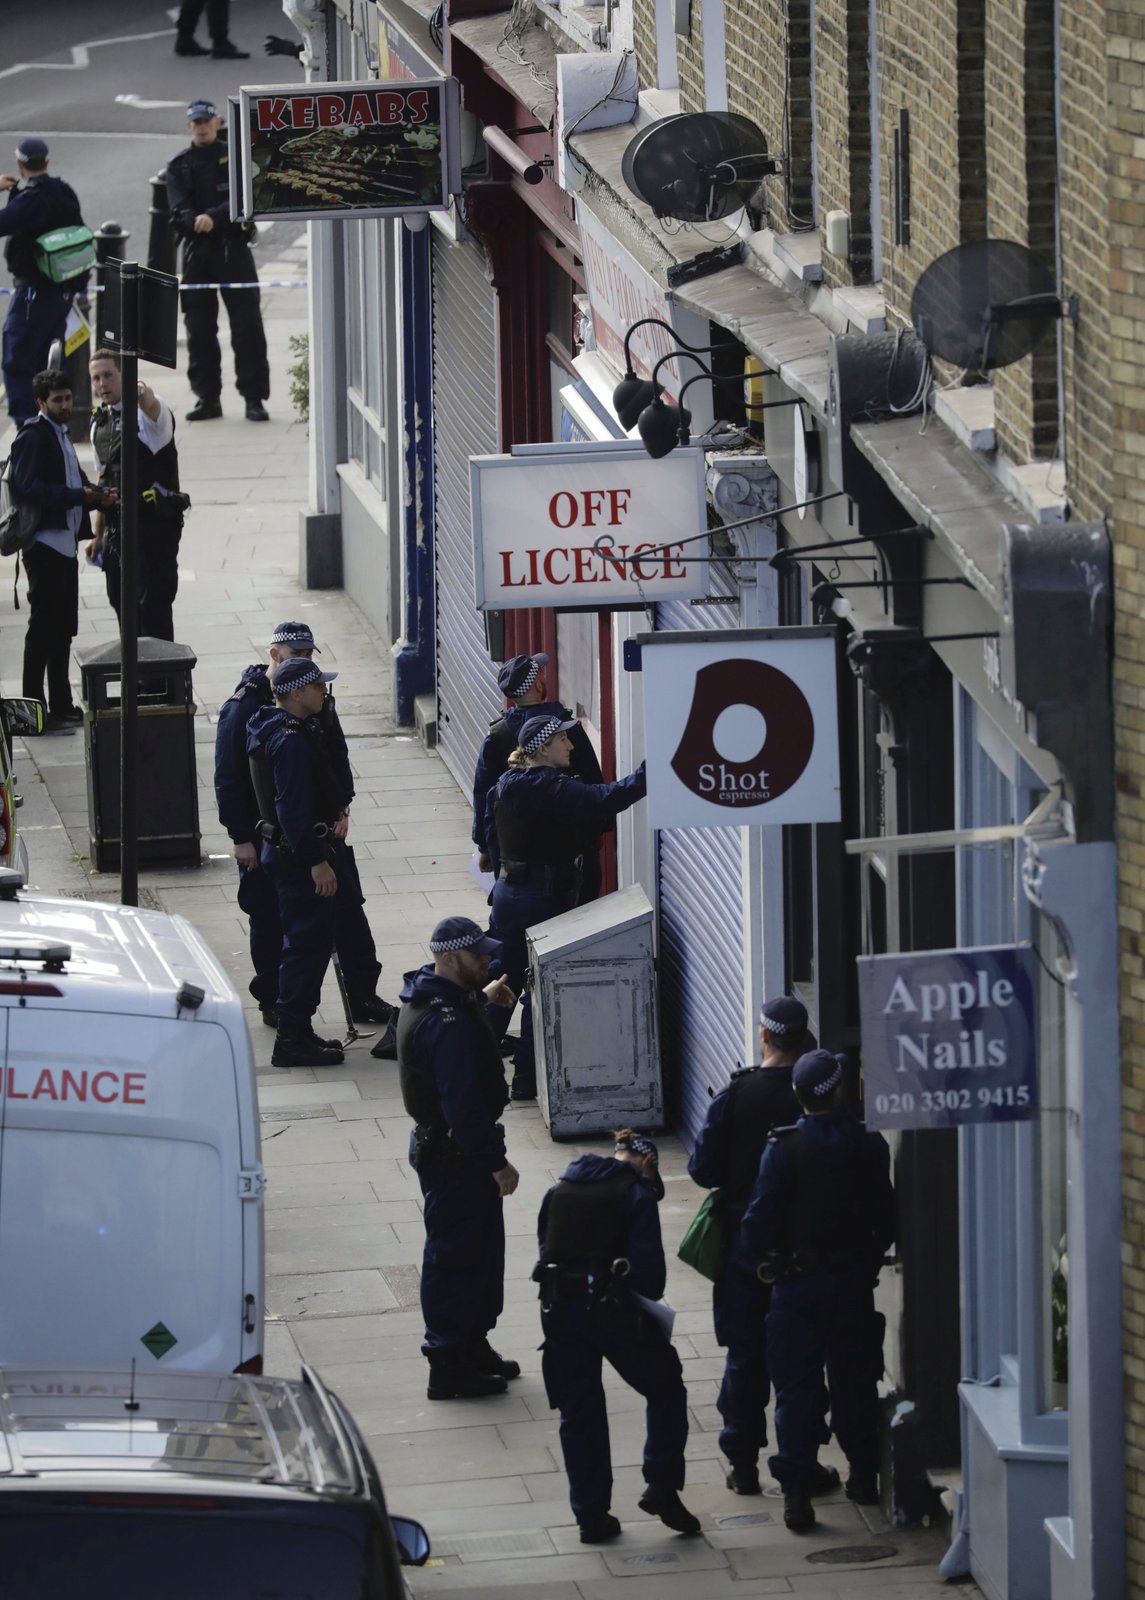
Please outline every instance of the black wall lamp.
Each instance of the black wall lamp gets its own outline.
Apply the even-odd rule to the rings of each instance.
[[[613,405],[618,418],[627,433],[636,425],[640,414],[654,398],[654,386],[652,381],[639,378],[633,369],[630,348],[631,337],[641,327],[656,326],[669,332],[681,351],[695,354],[712,352],[713,346],[694,347],[681,340],[669,323],[660,318],[648,317],[636,321],[625,331],[624,344],[625,375],[613,392]]]

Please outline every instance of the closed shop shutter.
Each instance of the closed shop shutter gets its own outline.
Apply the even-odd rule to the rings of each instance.
[[[476,609],[469,476],[469,456],[498,452],[495,293],[485,275],[485,253],[474,243],[452,245],[436,235],[433,244],[433,371],[436,623],[438,746],[444,761],[465,792],[470,793],[479,744],[502,707],[487,647],[483,614]]]
[[[741,828],[664,829],[658,835],[661,1036],[665,1067],[681,1133],[690,1145],[702,1125],[710,1102],[708,1088],[720,1089],[743,1057],[744,939]],[[681,601],[656,606],[657,630],[708,630],[740,626],[737,583],[725,565],[712,565],[712,593],[736,599],[727,605],[693,606]]]

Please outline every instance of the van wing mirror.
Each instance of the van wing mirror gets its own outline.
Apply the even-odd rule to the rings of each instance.
[[[37,736],[44,732],[45,707],[42,701],[29,697],[6,698],[3,702],[3,711],[10,733],[23,737]]]
[[[425,1564],[430,1554],[430,1543],[426,1531],[417,1521],[397,1516],[390,1516],[391,1526],[397,1544],[402,1565],[421,1566]]]

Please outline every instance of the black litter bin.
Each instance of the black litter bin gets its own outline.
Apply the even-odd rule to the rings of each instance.
[[[192,675],[197,658],[189,647],[161,639],[138,639],[139,685],[138,694],[139,864],[197,865],[201,862]],[[93,866],[100,871],[116,870],[120,865],[121,656],[118,639],[113,644],[79,653],[85,730],[90,849]]]

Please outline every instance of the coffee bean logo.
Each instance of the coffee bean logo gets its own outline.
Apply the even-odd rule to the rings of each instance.
[[[815,727],[811,707],[798,685],[780,670],[754,659],[730,659],[705,665],[696,672],[692,706],[671,766],[682,783],[696,795],[718,806],[743,807],[765,804],[791,789],[806,769],[814,747]]]

